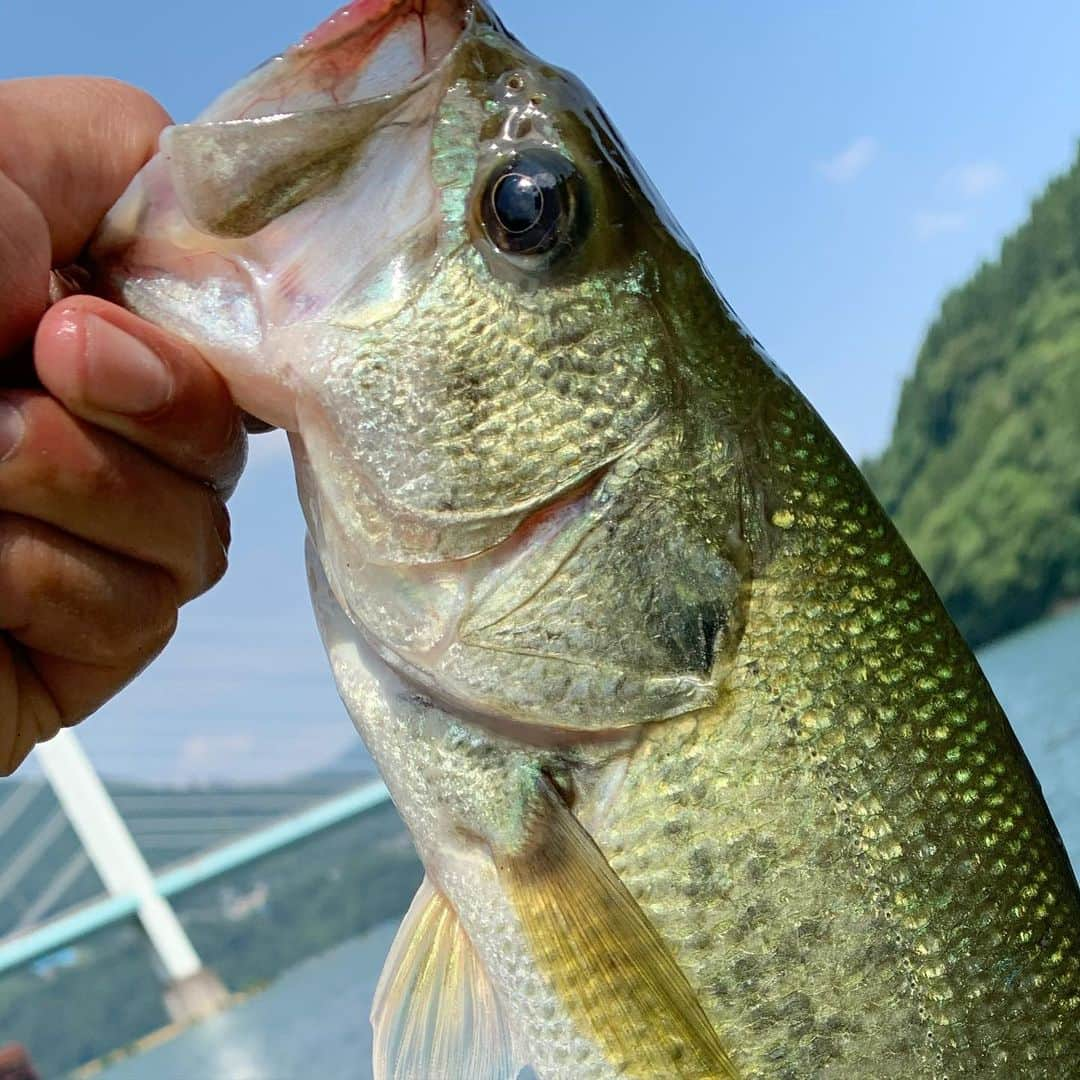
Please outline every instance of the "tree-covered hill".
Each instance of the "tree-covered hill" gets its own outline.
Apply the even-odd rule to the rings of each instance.
[[[920,350],[913,375],[905,383],[891,443],[879,459],[865,465],[868,477],[971,643],[978,645],[1036,618],[1060,601],[1080,596],[1080,157],[1035,200],[1028,221],[1004,241],[998,260],[983,265],[968,282],[947,296]]]

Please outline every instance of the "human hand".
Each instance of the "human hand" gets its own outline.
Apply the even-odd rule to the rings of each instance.
[[[0,448],[0,775],[10,774],[36,744],[86,717],[122,688],[160,652],[175,630],[178,608],[213,585],[225,570],[230,525],[224,503],[244,464],[245,440],[241,419],[222,381],[194,349],[111,304],[88,296],[71,297],[48,309],[50,270],[73,264],[100,220],[156,146],[157,134],[169,119],[153,100],[133,88],[108,80],[63,78],[0,82],[0,389]],[[38,388],[11,389],[23,384],[30,339]]]

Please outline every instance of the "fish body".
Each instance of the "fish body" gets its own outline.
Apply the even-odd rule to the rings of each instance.
[[[310,537],[308,559],[315,609],[341,693],[413,836],[428,875],[390,953],[373,1015],[377,1076],[510,1078],[528,1064],[542,1077],[1065,1077],[1080,1069],[1080,894],[1037,783],[982,673],[920,569],[828,428],[727,308],[688,242],[584,86],[523,49],[484,3],[360,0],[224,96],[198,122],[167,131],[159,154],[107,220],[94,251],[102,286],[133,309],[197,343],[250,412],[289,430]]]

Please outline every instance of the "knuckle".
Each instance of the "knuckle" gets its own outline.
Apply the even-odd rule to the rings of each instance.
[[[110,592],[123,592],[125,599],[103,614],[94,634],[93,661],[97,663],[129,667],[134,663],[147,662],[164,648],[176,630],[178,606],[176,586],[168,574],[155,568],[143,566],[126,567],[123,580],[118,576]]]
[[[221,500],[210,488],[200,485],[198,500],[190,515],[191,529],[174,565],[173,574],[182,602],[186,603],[207,592],[221,580],[227,570],[228,530],[228,515]]]
[[[208,558],[204,573],[203,585],[200,591],[200,595],[215,587],[223,578],[227,570],[227,557],[220,546]]]
[[[0,200],[3,204],[4,213],[0,220],[0,250],[7,266],[18,268],[19,276],[24,280],[38,280],[38,287],[42,301],[47,297],[47,275],[50,252],[50,236],[47,221],[39,208],[19,186],[5,175],[4,162],[0,156]]]
[[[81,545],[29,519],[0,514],[0,609],[4,624],[18,637],[30,632],[37,647],[52,655],[72,657],[89,664],[127,667],[147,661],[162,649],[175,632],[179,602],[177,585],[169,573],[157,567],[116,557]]]
[[[129,655],[155,655],[162,650],[176,631],[178,620],[178,601],[175,584],[164,571],[150,570],[148,574],[146,597],[143,606],[141,625],[130,643]]]
[[[210,495],[207,503],[210,516],[210,523],[205,533],[205,551],[203,577],[204,585],[203,591],[210,589],[222,579],[227,571],[229,538],[228,531],[228,514],[217,495]]]
[[[21,531],[17,526],[17,519],[8,514],[0,513],[0,568],[10,563],[16,546],[19,541]]]
[[[226,505],[221,496],[216,494],[211,498],[210,509],[216,534],[224,553],[227,553],[231,545],[231,517]]]
[[[43,574],[37,569],[42,563],[39,536],[32,522],[11,514],[0,514],[0,579],[3,583],[9,600],[21,594],[32,599],[44,587],[48,586],[50,579],[48,574]]]
[[[196,449],[203,463],[202,475],[217,491],[232,489],[246,458],[246,438],[238,414],[230,407],[223,411],[213,429],[209,427],[202,433],[202,445]]]
[[[103,453],[93,453],[87,455],[73,470],[73,478],[82,496],[88,503],[102,507],[118,506],[129,500],[135,501],[139,496],[133,489],[123,468]]]
[[[213,474],[210,479],[218,491],[230,494],[235,487],[247,459],[247,436],[240,413],[230,403],[228,422],[223,428],[219,453],[216,459]]]
[[[54,402],[45,406],[27,409],[27,447],[33,451],[33,463],[28,465],[36,474],[33,480],[42,487],[70,496],[76,495],[88,504],[105,509],[133,496],[123,463],[115,460],[104,445],[79,435],[68,416],[49,415],[61,409]]]
[[[73,560],[52,542],[48,528],[31,519],[9,514],[0,514],[0,611],[3,619],[3,626],[16,632],[33,625],[57,610],[66,612],[78,609],[86,605],[94,591],[74,573]]]

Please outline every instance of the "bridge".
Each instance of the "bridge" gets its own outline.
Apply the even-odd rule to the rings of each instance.
[[[177,1022],[191,1020],[220,1008],[228,996],[217,977],[203,964],[171,906],[171,898],[353,818],[389,800],[388,792],[380,781],[370,781],[158,872],[152,872],[129,828],[71,730],[67,730],[37,749],[37,756],[61,808],[7,863],[4,873],[7,886],[27,871],[68,821],[83,848],[50,882],[44,894],[55,894],[89,861],[105,886],[106,896],[35,926],[17,931],[0,940],[0,975],[56,953],[113,924],[137,918],[153,949],[163,981],[164,1002],[169,1015]],[[0,807],[0,832],[11,827],[30,802],[18,788]]]

